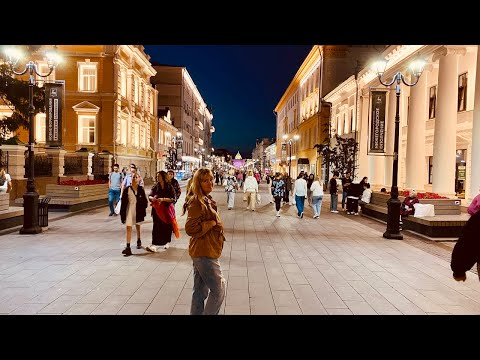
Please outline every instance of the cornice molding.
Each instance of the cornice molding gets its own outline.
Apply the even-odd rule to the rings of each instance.
[[[433,52],[432,61],[434,62],[438,61],[441,57],[445,57],[451,55],[466,55],[467,51],[467,47],[465,46],[457,46],[445,45]]]

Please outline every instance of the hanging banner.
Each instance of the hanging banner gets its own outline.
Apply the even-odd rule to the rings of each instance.
[[[62,120],[63,104],[65,97],[65,85],[64,81],[58,81],[51,83],[45,82],[45,96],[46,118],[46,145],[54,147],[62,146]]]
[[[281,160],[282,162],[286,162],[287,158],[287,145],[286,143],[282,143],[281,146]]]
[[[386,91],[371,91],[371,115],[369,145],[369,152],[374,153],[385,153],[385,120],[386,98]]]

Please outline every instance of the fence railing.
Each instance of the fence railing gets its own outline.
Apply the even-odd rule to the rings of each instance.
[[[68,156],[64,158],[64,175],[83,175],[82,171],[83,157]]]

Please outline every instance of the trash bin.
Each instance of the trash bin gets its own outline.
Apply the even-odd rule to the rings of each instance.
[[[45,197],[39,200],[38,211],[38,218],[39,226],[42,227],[48,227],[48,204],[51,199],[50,197]]]

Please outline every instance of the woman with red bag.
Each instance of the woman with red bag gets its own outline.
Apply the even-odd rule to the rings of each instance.
[[[169,181],[167,173],[164,171],[159,171],[156,176],[156,182],[150,192],[149,197],[152,207],[151,215],[153,219],[152,240],[152,244],[146,247],[146,250],[152,252],[157,252],[157,246],[162,246],[168,250],[174,226],[176,223],[174,207],[176,196],[175,191],[172,185]]]

